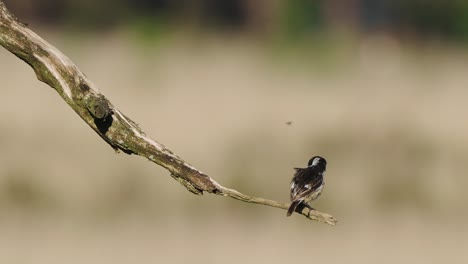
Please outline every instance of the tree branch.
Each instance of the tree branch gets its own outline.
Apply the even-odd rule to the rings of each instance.
[[[4,3],[0,0],[0,45],[31,66],[39,80],[54,88],[70,107],[103,139],[113,148],[117,151],[122,151],[128,154],[134,154],[142,156],[167,169],[173,178],[179,182],[191,192],[200,195],[206,192],[229,197],[246,202],[260,204],[288,210],[289,204],[249,196],[223,186],[176,155],[164,146],[148,137],[138,125],[127,117],[115,107],[77,67],[71,60],[50,44],[37,35],[8,11]],[[305,208],[297,208],[297,212],[303,214],[309,219],[333,225],[337,223],[333,216],[303,207]]]

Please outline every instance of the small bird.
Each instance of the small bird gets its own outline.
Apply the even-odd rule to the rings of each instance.
[[[323,178],[326,170],[327,163],[325,159],[319,156],[315,156],[309,160],[307,168],[294,168],[296,171],[291,182],[291,192],[290,196],[292,202],[287,212],[287,216],[291,215],[301,203],[308,208],[312,209],[307,203],[318,198],[322,191],[324,186],[324,182]]]

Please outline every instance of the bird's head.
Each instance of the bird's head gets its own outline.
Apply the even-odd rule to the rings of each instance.
[[[314,156],[316,157],[311,158],[308,163],[308,167],[318,167],[323,169],[324,170],[326,169],[327,161],[323,158],[319,156]]]

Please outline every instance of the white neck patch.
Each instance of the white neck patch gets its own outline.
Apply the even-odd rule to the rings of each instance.
[[[321,158],[315,158],[312,163],[311,166],[315,166],[319,163],[320,159]]]

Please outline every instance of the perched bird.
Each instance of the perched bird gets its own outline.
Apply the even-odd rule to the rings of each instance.
[[[324,182],[323,177],[325,173],[327,163],[325,159],[319,156],[315,156],[309,160],[307,168],[294,168],[296,171],[291,182],[291,192],[290,196],[292,202],[287,212],[287,216],[291,215],[301,203],[306,207],[311,208],[307,203],[316,199],[320,195],[322,191],[324,186]]]

